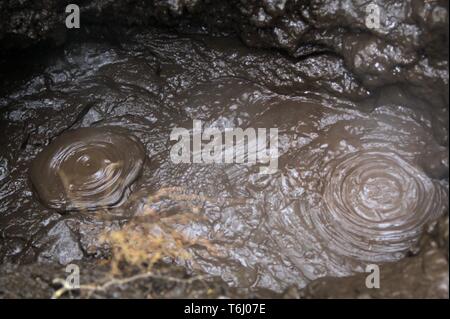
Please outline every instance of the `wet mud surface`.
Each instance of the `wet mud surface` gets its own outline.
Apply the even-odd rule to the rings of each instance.
[[[123,130],[113,129],[106,127],[100,128],[84,128],[64,133],[56,139],[37,156],[33,161],[30,173],[30,179],[39,201],[48,207],[61,212],[76,210],[91,210],[97,208],[113,206],[119,206],[123,201],[127,200],[132,188],[132,184],[140,175],[145,157],[145,152],[140,142]]]
[[[88,41],[70,43],[61,48],[33,58],[32,64],[38,66],[30,75],[13,77],[5,71],[3,94],[0,103],[0,260],[3,264],[56,263],[63,265],[73,262],[108,258],[111,248],[99,239],[102,233],[119,229],[137,217],[144,217],[150,212],[161,217],[173,216],[188,211],[197,217],[179,224],[175,218],[171,229],[192,240],[208,240],[208,246],[194,245],[188,248],[191,258],[166,260],[181,267],[190,274],[208,274],[250,295],[266,289],[285,297],[324,296],[314,287],[289,296],[289,288],[301,289],[316,279],[347,276],[363,272],[367,264],[400,265],[398,261],[407,264],[412,277],[422,278],[426,268],[417,266],[429,258],[425,252],[433,248],[439,256],[437,264],[445,267],[429,274],[429,284],[412,296],[448,296],[448,216],[446,237],[438,234],[421,247],[424,229],[430,233],[445,233],[445,217],[448,213],[448,138],[445,96],[417,98],[406,84],[390,85],[372,91],[335,55],[326,53],[298,59],[280,52],[247,48],[235,37],[183,36],[164,29],[128,29],[126,39],[113,44],[107,41]],[[170,131],[176,127],[192,129],[192,120],[201,120],[204,128],[279,128],[278,171],[269,175],[259,175],[259,164],[175,164],[170,159]],[[74,176],[83,175],[84,181],[92,186],[86,193],[77,193],[77,182],[84,183],[83,179],[73,179],[75,200],[55,176],[51,163],[82,148],[87,138],[77,133],[92,140],[89,158],[76,155],[63,163]],[[105,195],[101,188],[121,173],[124,181],[115,192]],[[97,149],[95,143],[103,144],[102,132],[127,131]],[[427,293],[434,284],[440,287],[436,294]],[[123,164],[111,167],[109,161]],[[389,277],[397,271],[386,270]]]

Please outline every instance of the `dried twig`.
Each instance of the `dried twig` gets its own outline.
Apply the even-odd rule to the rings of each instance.
[[[90,291],[91,293],[100,291],[105,292],[109,288],[113,286],[118,286],[130,283],[137,280],[150,278],[159,280],[163,280],[173,282],[185,284],[191,284],[196,281],[204,280],[207,276],[200,275],[185,279],[175,277],[171,276],[159,275],[152,272],[147,272],[141,273],[128,277],[122,278],[114,278],[109,280],[102,284],[84,284],[77,287],[72,286],[69,282],[61,278],[57,278],[53,280],[53,284],[59,284],[63,286],[53,293],[52,299],[59,299],[63,295],[68,292],[73,291]]]

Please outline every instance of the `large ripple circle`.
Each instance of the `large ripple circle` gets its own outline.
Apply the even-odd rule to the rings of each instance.
[[[434,215],[439,213],[442,205],[442,192],[425,173],[407,162],[395,153],[379,151],[365,151],[349,154],[328,164],[329,171],[323,197],[325,209],[311,217],[317,230],[328,242],[328,246],[337,253],[363,260],[381,261],[386,259],[386,255],[400,253],[408,249],[421,233],[423,227]]]
[[[41,202],[48,207],[60,210],[76,210],[91,209],[119,205],[129,194],[131,185],[138,177],[142,170],[145,157],[145,152],[143,146],[135,137],[124,130],[112,127],[99,127],[97,128],[82,128],[65,133],[58,137],[37,156],[31,167],[31,182]]]

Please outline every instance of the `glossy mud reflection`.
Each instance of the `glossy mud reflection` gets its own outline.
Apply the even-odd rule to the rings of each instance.
[[[101,128],[84,128],[64,133],[58,137],[36,157],[32,164],[30,176],[32,183],[41,202],[48,207],[62,211],[90,209],[117,205],[127,199],[133,182],[139,177],[145,158],[145,151],[139,141],[125,130],[103,127]]]
[[[323,194],[324,210],[317,215],[311,213],[311,218],[315,227],[323,237],[328,240],[328,246],[336,252],[362,260],[375,261],[386,261],[392,256],[395,260],[396,254],[407,250],[420,233],[426,222],[438,216],[444,199],[441,186],[432,182],[423,172],[402,159],[397,154],[380,151],[366,151],[347,155],[330,164],[329,182],[326,186]]]
[[[69,127],[113,127],[126,129],[141,142],[149,159],[142,166],[142,176],[135,182],[133,194],[122,206],[108,208],[108,212],[126,221],[129,216],[144,214],[144,209],[151,209],[162,216],[176,214],[195,206],[195,213],[203,217],[184,223],[173,223],[173,228],[187,237],[209,240],[214,250],[191,246],[192,258],[186,261],[174,260],[191,270],[220,276],[231,285],[246,288],[268,288],[279,291],[293,284],[303,286],[313,279],[324,276],[341,276],[364,270],[365,263],[394,261],[404,256],[420,235],[422,227],[447,210],[448,182],[448,148],[439,144],[435,137],[431,109],[405,94],[402,88],[392,87],[383,95],[364,100],[366,92],[334,56],[312,56],[296,63],[277,52],[248,50],[233,39],[185,37],[158,32],[136,33],[119,48],[106,44],[86,44],[70,46],[18,90],[2,100],[2,133],[11,151],[2,155],[1,190],[1,231],[6,240],[0,251],[2,260],[26,261],[43,258],[67,262],[71,260],[101,255],[104,249],[97,241],[99,232],[113,227],[110,222],[96,220],[90,215],[74,214],[64,219],[54,210],[43,208],[32,195],[27,182],[28,166],[45,145]],[[170,132],[173,127],[192,128],[192,120],[201,120],[205,127],[279,128],[279,170],[273,175],[259,175],[259,165],[217,164],[173,164],[170,159]],[[128,151],[129,145],[120,137],[106,155],[101,146],[95,157],[119,159],[131,165],[142,160],[143,150]],[[91,208],[115,204],[122,192],[115,193],[112,200],[96,189],[80,196],[84,204]],[[48,196],[47,206],[66,209],[81,207],[64,198],[58,199],[60,191]],[[50,248],[42,243],[49,233],[56,237],[56,244]],[[171,189],[170,193],[150,199],[159,189]],[[13,139],[24,140],[22,148],[14,146]],[[46,170],[33,172],[36,181]],[[111,175],[102,169],[101,181],[106,177]]]

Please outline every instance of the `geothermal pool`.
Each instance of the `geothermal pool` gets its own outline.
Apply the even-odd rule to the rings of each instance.
[[[190,258],[165,258],[163,262],[179,264],[190,273],[218,276],[231,286],[252,290],[264,288],[280,293],[292,284],[302,288],[315,279],[327,276],[338,277],[365,271],[367,265],[401,260],[416,245],[424,226],[442,216],[448,208],[448,150],[436,133],[434,114],[424,101],[407,94],[401,85],[393,85],[371,96],[334,55],[314,55],[297,61],[278,51],[249,49],[234,37],[183,36],[160,28],[134,31],[126,39],[114,44],[107,41],[72,43],[46,54],[33,57],[31,62],[39,66],[25,79],[10,77],[6,83],[12,88],[0,100],[1,144],[0,165],[0,261],[14,263],[57,262],[63,265],[79,260],[108,258],[111,249],[99,240],[102,233],[115,230],[150,211],[164,220],[164,230],[155,223],[153,231],[176,232],[198,244],[187,247]],[[278,132],[278,168],[271,174],[260,174],[261,163],[174,163],[170,156],[172,129],[182,127],[192,132],[194,120],[201,121],[202,129],[257,128],[276,128]],[[89,186],[89,201],[73,201],[57,178],[48,172],[57,159],[51,152],[31,171],[38,155],[55,140],[69,152],[75,148],[82,163],[60,164],[73,174],[83,176],[78,180],[72,176],[75,192]],[[121,159],[123,179],[132,178],[114,192],[105,193],[103,188],[114,175],[109,162],[98,162],[98,157]],[[99,139],[97,130],[121,131],[122,139],[112,138],[102,151],[93,151],[73,143],[91,143]],[[73,139],[72,133],[87,127],[94,128],[81,139]],[[186,213],[188,218],[181,221],[176,216]],[[133,143],[140,143],[142,150],[133,149]]]

